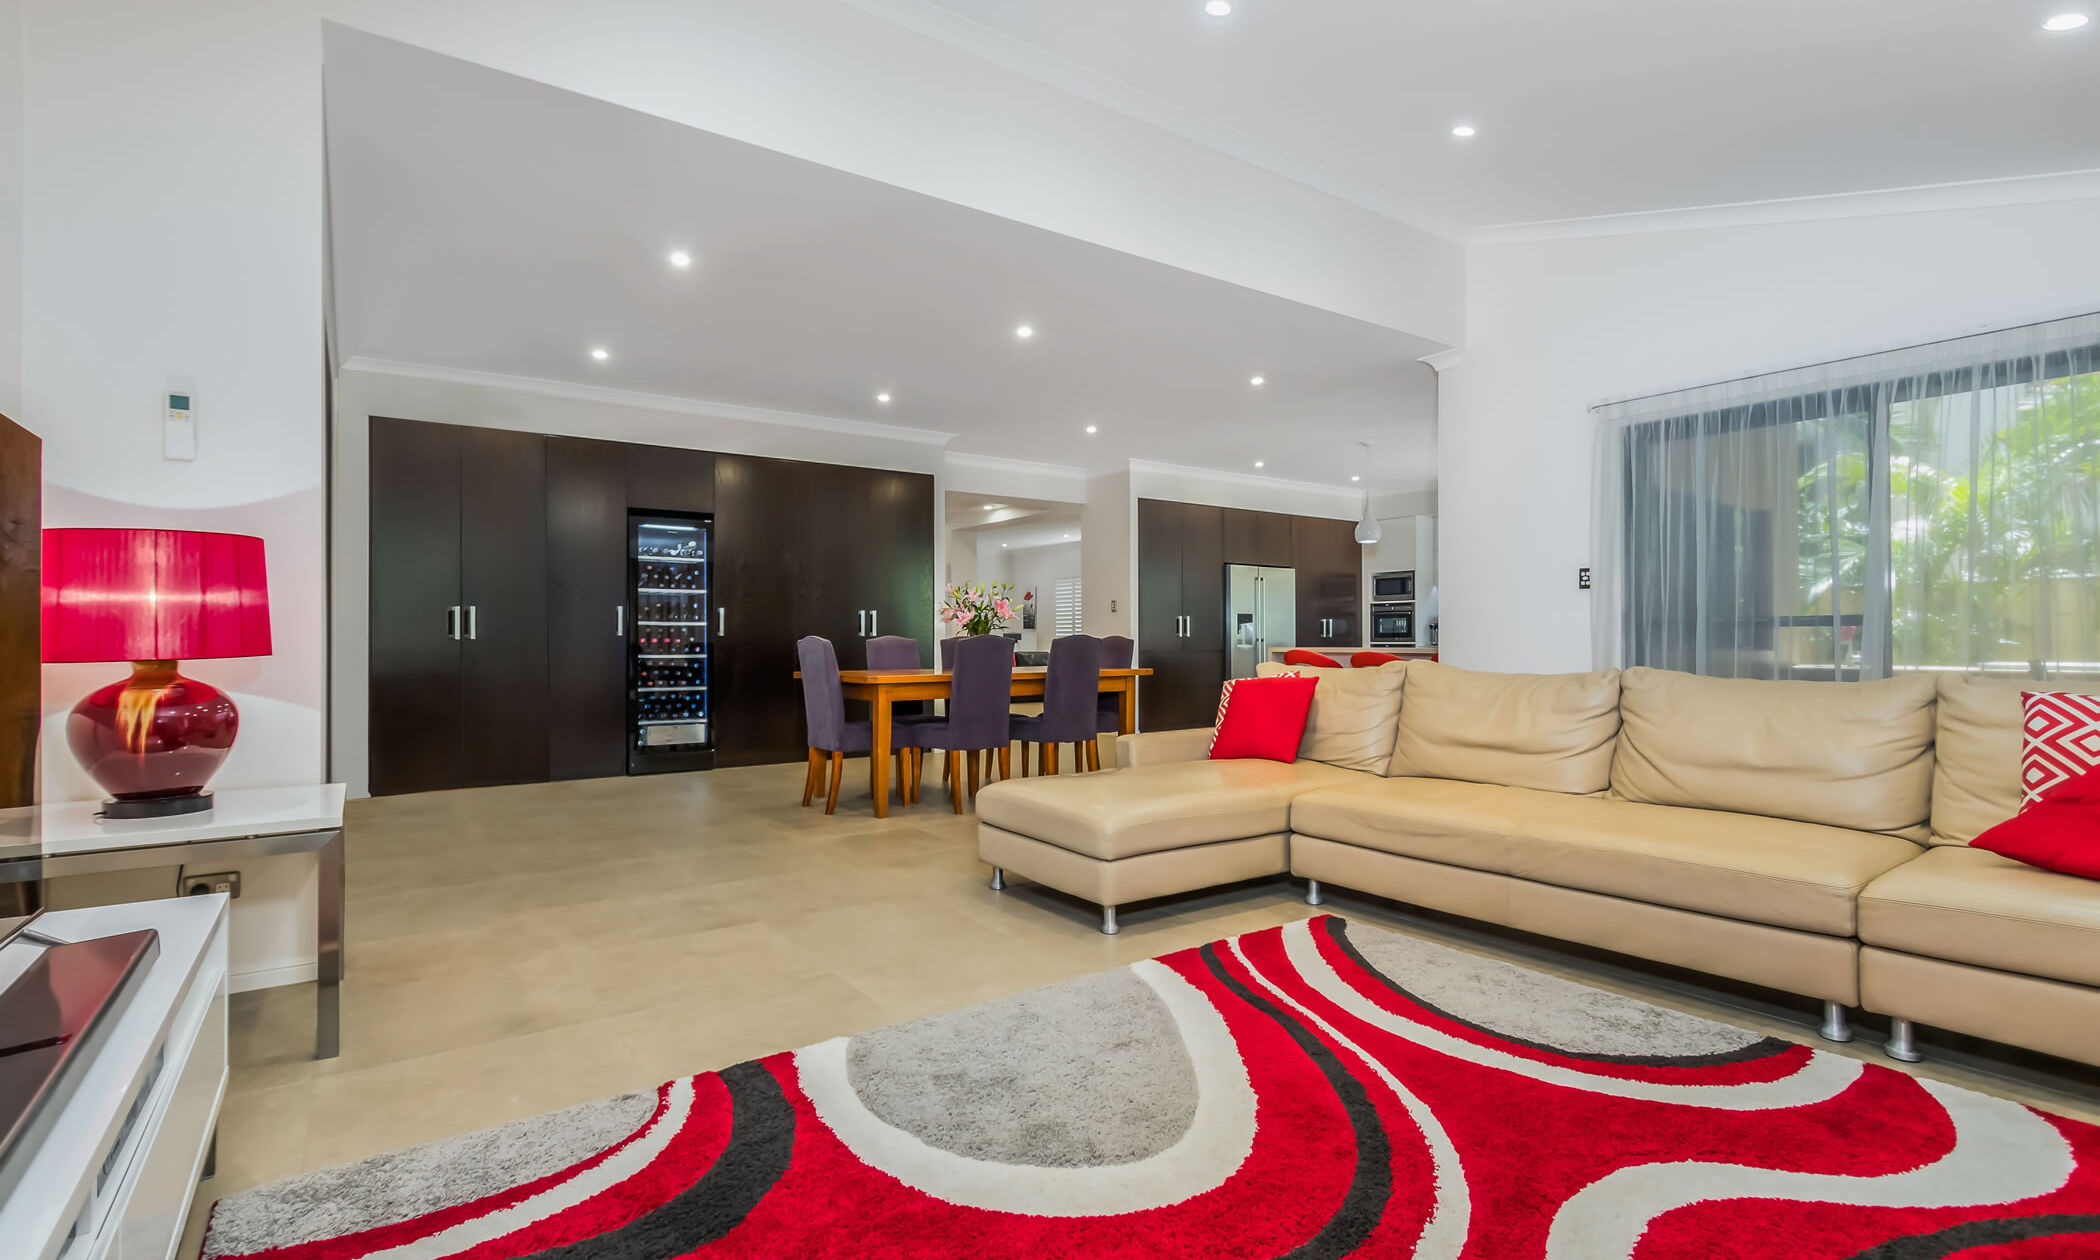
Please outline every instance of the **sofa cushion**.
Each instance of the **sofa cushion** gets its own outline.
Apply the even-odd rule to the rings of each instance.
[[[2038,683],[2028,678],[1946,674],[1937,679],[1936,760],[1932,792],[1931,839],[1936,844],[1964,844],[2017,812],[2021,803],[2022,691],[2100,692],[2100,678],[2085,676]]]
[[[1289,804],[1298,793],[1363,776],[1314,762],[1282,763],[1258,760],[1205,760],[1161,763],[1100,773],[1000,781],[983,789],[976,800],[980,821],[1097,859],[1110,860],[1162,850],[1288,831]]]
[[[1608,786],[1613,744],[1619,725],[1618,671],[1556,675],[1481,673],[1418,659],[1409,663],[1388,775],[1457,780],[1566,793],[1599,793]]]
[[[1933,771],[1935,683],[1929,674],[1862,682],[1810,682],[1712,678],[1648,668],[1632,668],[1622,678],[1622,728],[1611,770],[1612,793],[1631,802],[1724,810],[1925,839]]]
[[[2079,984],[2100,986],[2100,883],[2036,869],[2001,856],[1966,846],[1940,846],[1872,882],[1861,895],[1859,935],[1864,943],[1906,953]]]
[[[1406,665],[1401,661],[1373,668],[1322,669],[1298,668],[1294,672],[1311,675],[1319,681],[1298,752],[1299,759],[1320,762],[1342,768],[1384,775],[1390,759],[1401,705]],[[1257,667],[1257,676],[1270,677],[1291,669],[1276,663],[1263,663]]]
[[[1292,806],[1292,831],[1417,858],[1741,920],[1840,936],[1853,934],[1857,893],[1870,881],[1920,854],[1918,845],[1894,837],[1757,816],[1447,781],[1396,778],[1364,781],[1304,794]]]

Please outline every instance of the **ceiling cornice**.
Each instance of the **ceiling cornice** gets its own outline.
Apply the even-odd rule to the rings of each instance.
[[[957,435],[946,432],[864,421],[540,378],[463,369],[359,355],[342,364],[340,372],[353,371],[470,386],[504,389],[565,399],[712,417],[717,419],[775,425],[928,446],[944,446]]]
[[[1480,227],[1470,234],[1471,244],[1501,244],[1789,223],[2100,198],[2100,168],[2047,174],[1802,197]]]
[[[1138,120],[1291,181],[1438,237],[1458,242],[1468,239],[1466,224],[1405,197],[1291,153],[1125,83],[924,0],[840,0],[844,4],[1113,111]]]
[[[947,465],[1036,477],[1082,481],[1088,477],[1087,470],[1080,467],[955,451],[950,450],[943,455]]]
[[[1259,474],[1214,469],[1156,461],[1133,459],[1128,462],[1130,471],[1197,478],[1226,484],[1287,489],[1343,497],[1356,501],[1366,492],[1364,487],[1357,485],[1338,485],[1264,476]]]

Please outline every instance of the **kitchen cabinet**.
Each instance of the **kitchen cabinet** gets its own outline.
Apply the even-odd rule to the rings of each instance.
[[[627,606],[627,540],[631,449],[622,443],[567,437],[547,438],[546,503],[548,546],[547,593],[550,664],[548,688],[549,775],[555,781],[621,775],[626,769],[628,661],[626,628],[635,611]],[[712,464],[705,498],[712,502]]]
[[[1292,564],[1297,572],[1297,647],[1356,647],[1365,644],[1361,595],[1363,547],[1354,540],[1355,523],[1325,518],[1293,517],[1292,522]]]
[[[1138,664],[1155,672],[1139,683],[1139,718],[1141,729],[1158,730],[1208,724],[1213,719],[1225,669],[1224,580],[1225,551],[1224,512],[1211,506],[1142,499],[1138,503],[1139,592]]]

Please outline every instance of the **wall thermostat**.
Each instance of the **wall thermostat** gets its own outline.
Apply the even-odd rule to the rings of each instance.
[[[164,403],[163,456],[170,460],[194,461],[197,455],[196,422],[194,407],[194,389],[185,382],[171,382],[163,397]]]

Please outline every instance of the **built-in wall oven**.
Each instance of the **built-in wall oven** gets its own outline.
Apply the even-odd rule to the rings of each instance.
[[[1415,570],[1373,573],[1371,580],[1370,599],[1374,604],[1411,603],[1416,599],[1415,580]]]
[[[1411,602],[1377,602],[1370,606],[1370,645],[1374,647],[1411,647],[1416,645],[1415,622],[1415,605]]]

